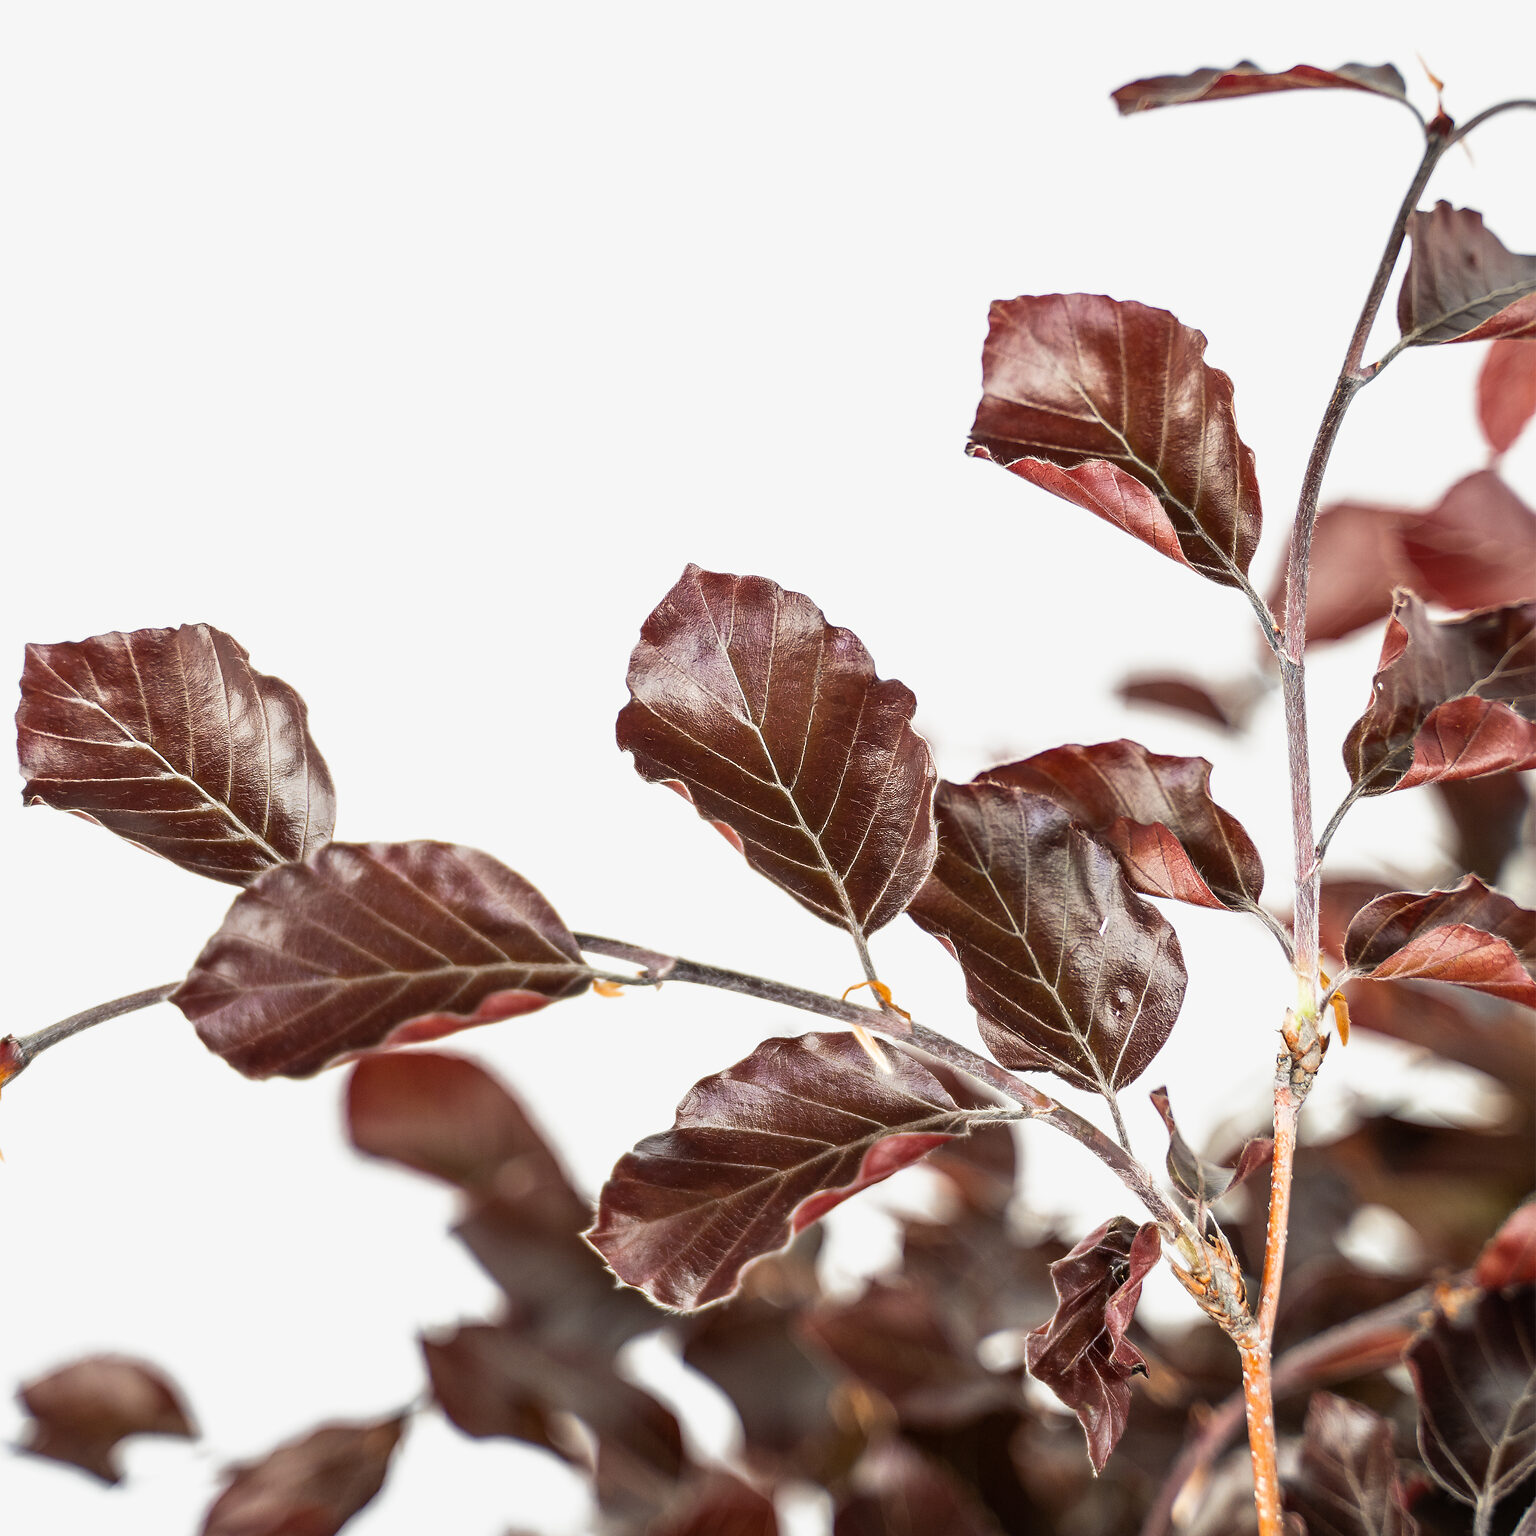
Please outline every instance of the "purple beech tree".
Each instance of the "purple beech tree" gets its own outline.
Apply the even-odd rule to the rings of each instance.
[[[1510,253],[1473,210],[1421,205],[1438,161],[1511,101],[1457,124],[1436,113],[1322,417],[1292,522],[1285,580],[1266,596],[1249,574],[1261,536],[1260,480],[1225,375],[1206,361],[1206,337],[1165,311],[1089,293],[1022,296],[993,304],[970,453],[1103,519],[1250,605],[1285,706],[1294,848],[1290,881],[1268,881],[1253,839],[1211,796],[1211,764],[1122,741],[1057,747],[957,784],[940,781],[906,686],[881,676],[860,639],[766,577],[686,569],[641,627],[616,736],[641,776],[678,792],[767,879],[850,940],[868,996],[836,998],[655,950],[659,933],[617,939],[573,931],[529,881],[485,852],[444,843],[337,843],[332,782],[295,689],[257,671],[234,638],[203,624],[28,647],[17,723],[25,801],[70,811],[239,894],[184,976],[0,1044],[0,1082],[76,1031],[160,1001],[179,1007],[209,1049],[249,1077],[304,1076],[350,1061],[349,1126],[354,1145],[462,1190],[461,1239],[504,1292],[500,1316],[424,1340],[425,1397],[468,1435],[524,1439],[590,1472],[607,1531],[773,1533],[781,1480],[810,1478],[831,1492],[838,1536],[907,1532],[1244,1530],[1248,1488],[1262,1536],[1536,1529],[1536,1205],[1519,1203],[1529,1186],[1536,916],[1496,888],[1529,809],[1520,771],[1536,764],[1536,518],[1499,476],[1498,461],[1536,412],[1536,256]],[[812,1032],[774,1038],[686,1091],[672,1124],[619,1157],[593,1217],[520,1104],[469,1060],[394,1048],[531,1013],[585,992],[665,985],[719,987],[818,1016]],[[1120,1108],[1176,1027],[1188,977],[1175,926],[1149,896],[1261,922],[1292,962],[1295,995],[1243,1000],[1278,1029],[1270,1133],[1206,1157],[1184,1141],[1166,1087],[1150,1090],[1168,1139],[1149,1160],[1131,1146]],[[1425,509],[1320,502],[1328,457],[1353,398],[1405,348],[1491,340],[1476,401],[1491,460]],[[1377,1118],[1326,1147],[1297,1147],[1302,1106],[1350,1021],[1502,1077],[1516,1098],[1512,1122],[1484,1139]],[[205,1535],[336,1531],[379,1492],[412,1410],[371,1424],[325,1425],[234,1474],[206,1517]],[[34,1450],[113,1482],[124,1436],[196,1433],[178,1390],[143,1362],[94,1356],[22,1387]],[[824,1297],[815,1278],[815,1223],[842,1200],[925,1159],[954,1196],[947,1219],[905,1223],[902,1266],[852,1303]],[[1430,890],[1324,879],[1329,842],[1356,800],[1424,786],[1445,798],[1464,868]],[[1086,1233],[1024,1241],[1007,1222],[1017,1121],[1051,1125],[1118,1176],[1131,1207]],[[696,1466],[671,1412],[615,1368],[621,1345],[661,1329],[736,1402],[746,1437],[741,1466]],[[1368,704],[1342,743],[1349,793],[1315,830],[1306,695],[1307,649],[1382,624]],[[870,956],[869,936],[906,915],[954,956],[990,1057],[905,1012]],[[1283,89],[1354,89],[1415,111],[1391,66],[1265,71],[1249,65],[1135,82],[1114,93],[1122,114]],[[1424,1273],[1390,1293],[1344,1261],[1337,1239],[1355,1209],[1373,1201],[1410,1211],[1426,1246]],[[1201,1314],[1176,1352],[1135,1323],[1144,1279],[1166,1261]],[[1245,711],[1216,678],[1136,679],[1126,695],[1236,728]],[[1372,362],[1365,350],[1406,241],[1396,342]],[[1022,1391],[1025,1370],[1077,1414],[1088,1457]],[[1052,1077],[1103,1100],[1092,1118],[1051,1096]],[[1002,1364],[980,1348],[1001,1333],[1020,1345]],[[1245,1421],[1249,1461],[1223,1459]],[[1294,1214],[1297,1276],[1283,1287]],[[1452,1193],[1420,1200],[1423,1174]]]

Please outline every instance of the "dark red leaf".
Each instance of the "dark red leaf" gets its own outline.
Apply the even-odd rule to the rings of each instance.
[[[1351,730],[1345,742],[1344,761],[1359,794],[1373,797],[1396,789],[1536,765],[1536,690],[1531,679],[1536,668],[1536,601],[1487,610],[1437,623],[1413,593],[1399,592],[1372,687],[1372,705]]]
[[[1159,912],[1133,894],[1114,856],[1050,799],[1002,784],[942,785],[936,798],[941,848],[933,875],[910,909],[919,925],[949,945],[960,961],[983,1036],[998,1061],[1009,1068],[1052,1071],[1077,1086],[1110,1095],[1139,1076],[1168,1037],[1182,1001],[1186,979],[1177,937]]]
[[[1263,868],[1257,849],[1236,819],[1214,803],[1209,794],[1210,763],[1204,759],[1155,755],[1136,742],[1121,740],[1084,747],[1072,745],[1052,749],[1023,761],[986,770],[974,781],[1008,785],[1046,796],[1117,852],[1131,886],[1142,893],[1218,908],[1253,908],[1263,888]]]
[[[320,1427],[300,1439],[280,1447],[259,1462],[235,1470],[231,1481],[210,1509],[201,1536],[333,1536],[376,1496],[383,1484],[392,1456],[405,1430],[404,1417],[369,1424],[337,1424]]]
[[[716,574],[691,566],[645,624],[627,675],[632,699],[618,717],[618,740],[644,778],[681,789],[704,817],[725,829],[753,866],[826,921],[860,934],[872,933],[901,912],[926,877],[935,854],[931,804],[935,775],[927,745],[911,728],[914,697],[899,681],[877,679],[872,660],[856,635],[830,625],[809,599],[761,578]]]
[[[1228,732],[1239,730],[1247,719],[1249,700],[1220,695],[1208,686],[1183,677],[1168,675],[1142,675],[1129,678],[1116,689],[1117,696],[1127,704],[1153,707],[1193,716]]]
[[[774,1507],[770,1500],[735,1477],[716,1469],[701,1476],[697,1482],[686,1485],[672,1504],[646,1526],[645,1536],[778,1536],[779,1527]]]
[[[1528,341],[1505,339],[1492,344],[1481,368],[1477,384],[1477,407],[1479,422],[1485,437],[1495,455],[1501,455],[1511,447],[1536,412],[1536,345]]]
[[[347,1127],[354,1146],[367,1154],[388,1159],[477,1192],[493,1192],[503,1202],[513,1201],[531,1224],[573,1234],[586,1222],[588,1206],[573,1190],[559,1164],[516,1100],[484,1069],[464,1058],[425,1052],[365,1056],[352,1071],[347,1094]]]
[[[542,895],[523,878],[482,852],[459,845],[422,841],[397,844],[328,844],[301,863],[271,869],[238,897],[172,999],[193,1022],[206,1045],[248,1076],[307,1076],[345,1055],[380,1046],[420,1041],[529,1012],[586,989],[591,976],[574,938]]]
[[[1227,69],[1205,68],[1185,75],[1153,77],[1129,83],[1112,94],[1121,115],[1180,104],[1299,89],[1347,89],[1364,91],[1406,101],[1406,88],[1400,73],[1391,65],[1369,66],[1351,63],[1329,70],[1302,64],[1280,72],[1265,72],[1252,62],[1244,61]]]
[[[25,804],[43,803],[81,815],[194,872],[241,886],[269,867],[301,858],[327,841],[334,823],[334,794],[328,770],[307,730],[307,707],[291,687],[250,667],[247,652],[231,637],[206,625],[102,634],[85,641],[27,646],[17,727]]]
[[[998,1525],[946,1468],[918,1452],[909,1442],[892,1438],[862,1460],[852,1488],[844,1492],[836,1507],[832,1536],[1000,1536]]]
[[[21,1446],[30,1453],[76,1466],[111,1485],[121,1481],[122,1473],[115,1450],[121,1440],[134,1435],[153,1434],[192,1438],[197,1435],[178,1391],[158,1369],[143,1362],[115,1356],[95,1356],[76,1361],[20,1387],[18,1400],[31,1419]]]
[[[1524,826],[1531,809],[1531,793],[1520,773],[1510,772],[1464,781],[1446,781],[1433,787],[1453,831],[1450,851],[1452,867],[1478,875],[1491,883],[1497,880],[1508,859],[1524,845]]]
[[[993,303],[983,362],[983,394],[967,451],[994,462],[1111,522],[1175,560],[1224,585],[1243,587],[1262,521],[1252,453],[1237,436],[1231,379],[1202,360],[1207,339],[1165,311],[1090,294],[1016,298]]]
[[[977,1104],[959,1104],[932,1073],[898,1050],[883,1047],[891,1072],[879,1072],[853,1034],[813,1034],[764,1042],[744,1061],[695,1085],[679,1107],[672,1130],[649,1137],[619,1161],[602,1192],[596,1225],[587,1236],[620,1277],[666,1305],[690,1310],[729,1295],[750,1260],[781,1247],[797,1232],[858,1191],[893,1174],[997,1111]]]
[[[1536,1467],[1536,1292],[1528,1287],[1516,1291],[1487,1293],[1457,1318],[1440,1315],[1410,1348],[1406,1357],[1419,1400],[1419,1448],[1423,1459],[1439,1483],[1457,1500],[1486,1511],[1520,1487]]]
[[[1469,874],[1456,888],[1422,893],[1396,892],[1377,898],[1355,915],[1346,934],[1344,956],[1350,967],[1373,980],[1420,979],[1451,982],[1536,1007],[1536,912],[1528,911]]]
[[[1328,877],[1321,880],[1319,908],[1320,944],[1326,954],[1342,959],[1346,932],[1355,915],[1372,900],[1391,892],[1391,886],[1379,880],[1341,877]]]
[[[1506,1220],[1481,1253],[1475,1267],[1474,1280],[1477,1285],[1488,1292],[1512,1286],[1528,1286],[1536,1283],[1536,1198],[1519,1206]]]
[[[1050,1266],[1058,1303],[1053,1318],[1027,1336],[1026,1360],[1031,1376],[1050,1388],[1075,1411],[1083,1427],[1095,1472],[1101,1471],[1125,1430],[1131,1402],[1130,1378],[1145,1369],[1145,1359],[1126,1336],[1145,1278],[1161,1257],[1160,1235],[1154,1222],[1139,1226],[1125,1217],[1115,1217],[1094,1230],[1065,1257]]]
[[[1208,1161],[1196,1154],[1184,1140],[1174,1119],[1166,1088],[1157,1088],[1149,1096],[1169,1132],[1169,1147],[1166,1160],[1167,1170],[1176,1187],[1192,1200],[1208,1205],[1238,1187],[1256,1172],[1269,1164],[1273,1154],[1273,1143],[1271,1138],[1252,1138],[1243,1145],[1231,1166],[1223,1166]]]
[[[1286,1507],[1304,1519],[1307,1536],[1414,1536],[1418,1526],[1406,1509],[1393,1449],[1391,1425],[1366,1406],[1320,1391],[1310,1400],[1298,1469],[1286,1486]]]
[[[1307,636],[1309,643],[1339,639],[1391,613],[1395,588],[1418,585],[1401,543],[1404,521],[1413,515],[1404,509],[1357,502],[1342,502],[1324,508],[1315,523],[1308,595]],[[1286,596],[1283,572],[1269,598],[1273,607],[1281,609]]]
[[[1490,607],[1536,598],[1536,513],[1515,495],[1495,471],[1482,470],[1454,484],[1437,506],[1419,517],[1405,516],[1399,532],[1409,574],[1404,582],[1427,600],[1457,609]]]
[[[1418,211],[1409,216],[1408,232],[1413,248],[1398,301],[1398,320],[1405,345],[1536,336],[1536,256],[1511,253],[1484,225],[1482,214],[1439,201],[1432,212]]]

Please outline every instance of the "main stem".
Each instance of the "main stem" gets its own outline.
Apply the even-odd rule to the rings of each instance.
[[[1365,348],[1399,256],[1411,216],[1437,162],[1452,140],[1452,124],[1439,116],[1427,127],[1425,153],[1398,211],[1309,456],[1301,489],[1288,558],[1283,639],[1279,659],[1288,743],[1295,876],[1294,961],[1298,989],[1297,1006],[1277,1061],[1273,1100],[1274,1140],[1270,1203],[1261,1293],[1253,1331],[1238,1342],[1243,1364],[1244,1394],[1253,1461],[1255,1497],[1261,1536],[1283,1536],[1273,1409],[1272,1346],[1284,1265],[1299,1116],[1321,1058],[1322,1044],[1318,1029],[1320,852],[1314,834],[1305,684],[1308,585],[1313,534],[1326,466],[1351,401],[1376,370],[1362,368]]]

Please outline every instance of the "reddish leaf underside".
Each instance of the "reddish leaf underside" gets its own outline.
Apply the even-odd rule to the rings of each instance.
[[[21,1446],[30,1453],[73,1465],[112,1485],[123,1477],[116,1451],[121,1440],[141,1433],[193,1438],[196,1432],[178,1391],[160,1370],[141,1361],[115,1356],[95,1356],[76,1361],[22,1386],[17,1397],[30,1418]]]
[[[1252,453],[1237,436],[1231,379],[1204,363],[1205,338],[1165,311],[1092,294],[1023,297],[993,303],[983,359],[983,392],[968,450],[1098,515],[1169,557],[1224,585],[1243,587],[1262,521]]]
[[[1160,1258],[1161,1244],[1156,1223],[1138,1224],[1117,1216],[1093,1231],[1066,1256],[1049,1266],[1058,1304],[1051,1320],[1027,1335],[1025,1360],[1032,1377],[1050,1387],[1077,1415],[1086,1435],[1090,1458],[1096,1472],[1101,1471],[1125,1429],[1131,1403],[1130,1378],[1145,1369],[1145,1359],[1126,1336],[1145,1278]]]
[[[1368,66],[1350,62],[1330,70],[1301,64],[1282,71],[1266,72],[1248,60],[1228,68],[1204,68],[1184,75],[1151,77],[1124,85],[1111,94],[1122,115],[1173,105],[1300,89],[1345,89],[1370,92],[1406,102],[1406,88],[1401,74],[1391,65]]]
[[[1409,216],[1408,233],[1413,247],[1398,301],[1398,322],[1406,345],[1536,336],[1536,255],[1513,254],[1485,227],[1481,213],[1439,201],[1431,212],[1418,211]]]
[[[102,634],[82,642],[27,646],[17,727],[24,802],[73,812],[193,872],[236,885],[247,885],[264,869],[305,856],[330,838],[336,807],[330,775],[307,729],[307,708],[293,688],[252,668],[244,648],[222,631],[203,624]]]
[[[1204,759],[1161,756],[1128,739],[1088,746],[1069,745],[1049,750],[1023,761],[986,770],[975,781],[1009,785],[1048,797],[1117,852],[1130,885],[1142,893],[1215,908],[1252,908],[1262,891],[1263,869],[1257,849],[1236,819],[1214,803],[1209,794],[1210,763]]]
[[[258,1462],[236,1469],[229,1483],[209,1511],[201,1531],[203,1536],[335,1536],[381,1490],[392,1456],[405,1430],[404,1417],[375,1423],[327,1425],[277,1449]]]
[[[1414,1536],[1418,1526],[1407,1511],[1393,1447],[1392,1425],[1366,1407],[1326,1392],[1316,1392],[1309,1403],[1299,1463],[1286,1485],[1286,1507],[1303,1518],[1307,1536]]]
[[[1509,605],[1442,622],[1431,620],[1423,603],[1411,593],[1400,592],[1388,624],[1369,709],[1352,728],[1345,742],[1345,762],[1357,792],[1370,797],[1397,789],[1536,765],[1536,634],[1536,602]]]
[[[842,1201],[965,1132],[985,1106],[958,1103],[934,1074],[893,1047],[883,1047],[892,1071],[880,1073],[852,1034],[812,1034],[765,1042],[736,1066],[698,1082],[681,1103],[672,1130],[646,1138],[620,1160],[602,1191],[597,1218],[588,1238],[623,1280],[644,1290],[657,1302],[682,1309],[698,1308],[733,1292],[747,1263],[786,1244],[792,1235]]]
[[[1182,1001],[1186,977],[1176,934],[1159,912],[1133,894],[1113,854],[1073,822],[1069,813],[1047,798],[1003,784],[942,785],[936,798],[941,847],[933,875],[910,909],[916,922],[951,948],[960,962],[983,1037],[998,1061],[1009,1068],[1052,1071],[1074,1085],[1109,1096],[1139,1076],[1168,1037]]]
[[[1480,371],[1477,384],[1477,413],[1484,436],[1494,454],[1501,455],[1510,448],[1536,413],[1536,341],[1503,339],[1494,341]]]
[[[193,1022],[206,1045],[248,1076],[307,1076],[345,1055],[388,1044],[421,1040],[528,1012],[585,990],[591,976],[573,936],[539,892],[519,875],[477,850],[444,843],[328,844],[303,862],[269,870],[236,900],[172,999]]]
[[[931,801],[936,776],[927,746],[911,727],[914,697],[899,681],[877,679],[869,653],[850,631],[831,626],[810,599],[761,578],[711,573],[692,565],[645,623],[627,676],[632,698],[618,718],[617,739],[644,778],[680,789],[704,817],[722,828],[754,867],[823,919],[861,934],[872,933],[901,912],[928,874],[935,853]]]
[[[1345,935],[1344,956],[1351,968],[1374,980],[1419,979],[1451,982],[1536,1008],[1536,913],[1525,909],[1469,874],[1456,888],[1422,893],[1396,892],[1374,899],[1354,916]]]

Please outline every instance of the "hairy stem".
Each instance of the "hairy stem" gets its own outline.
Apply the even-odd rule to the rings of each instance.
[[[39,1054],[65,1039],[84,1030],[117,1017],[153,1006],[165,1000],[181,983],[176,982],[147,989],[89,1008],[26,1036],[12,1037],[7,1055],[5,1079],[13,1077],[28,1066]]]

